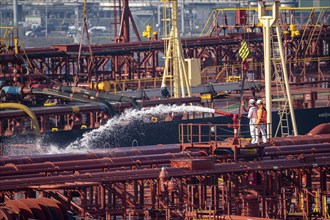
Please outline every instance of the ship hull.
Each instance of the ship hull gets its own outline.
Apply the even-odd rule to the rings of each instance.
[[[171,144],[179,142],[179,125],[182,124],[192,123],[197,124],[224,124],[221,136],[233,136],[233,129],[228,128],[226,125],[232,123],[231,118],[223,116],[219,117],[209,117],[196,119],[161,122],[149,123],[136,122],[129,125],[126,125],[124,129],[120,127],[114,129],[110,132],[104,132],[100,139],[90,142],[89,147],[101,148],[122,147],[138,146],[162,144]],[[303,109],[295,110],[296,121],[299,134],[306,134],[314,127],[322,123],[330,123],[330,107],[325,107],[323,108]],[[43,134],[41,143],[45,146],[52,144],[61,147],[65,147],[69,144],[82,137],[84,133],[91,131],[91,129],[78,129],[68,131],[48,132]],[[3,145],[8,146],[14,144],[30,144],[36,143],[31,135],[25,135],[19,134],[8,137],[1,137]],[[241,121],[241,137],[249,137],[248,119],[244,116]],[[279,116],[277,112],[272,112],[273,124],[272,129],[274,134],[279,120]]]

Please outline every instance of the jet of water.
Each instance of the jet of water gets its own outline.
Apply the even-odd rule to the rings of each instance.
[[[49,150],[50,153],[62,153],[67,152],[67,153],[76,151],[83,152],[89,151],[95,147],[101,147],[98,145],[103,145],[102,147],[105,148],[116,147],[114,146],[110,146],[116,143],[116,139],[125,137],[130,135],[131,131],[135,127],[135,131],[139,130],[139,124],[149,123],[151,117],[160,117],[166,114],[172,113],[177,114],[196,112],[205,113],[214,113],[214,109],[199,106],[183,105],[158,105],[158,106],[147,108],[143,108],[139,110],[135,109],[129,109],[125,110],[122,114],[114,117],[108,120],[106,124],[99,127],[99,128],[83,134],[82,138],[77,140],[70,144],[66,148],[62,150],[52,146]],[[129,126],[131,130],[127,130]]]

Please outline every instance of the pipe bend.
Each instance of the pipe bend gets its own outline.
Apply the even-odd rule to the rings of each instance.
[[[19,109],[23,111],[32,119],[32,123],[34,131],[38,139],[41,135],[40,132],[40,128],[36,116],[32,110],[26,106],[22,104],[18,103],[0,103],[0,109]]]

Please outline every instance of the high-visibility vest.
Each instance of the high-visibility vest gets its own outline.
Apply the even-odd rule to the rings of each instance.
[[[265,108],[263,107],[262,107],[258,109],[258,117],[257,124],[262,123],[267,123],[267,112]]]

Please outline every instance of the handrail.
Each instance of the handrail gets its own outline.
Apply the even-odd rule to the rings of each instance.
[[[324,6],[318,6],[316,7],[281,7],[278,9],[283,10],[310,10],[323,9],[327,9],[330,7]],[[246,8],[223,8],[213,9],[213,11],[236,11],[240,10],[253,11],[257,11],[258,9],[258,7],[250,7]],[[266,10],[271,10],[271,7],[266,7]]]
[[[323,18],[325,14],[325,11],[323,10],[321,10],[318,17],[317,18],[316,22],[313,26],[312,24],[313,27],[314,25],[313,30],[310,34],[308,38],[307,48],[306,46],[306,48],[304,57],[306,57],[308,52],[308,49],[311,43],[315,32],[318,24],[320,21],[321,16]],[[320,30],[319,35],[321,32]],[[318,36],[317,40],[319,38]]]
[[[201,32],[199,36],[201,36],[199,37],[206,35],[207,37],[210,33],[211,28],[212,30],[212,25],[217,18],[218,17],[219,17],[220,12],[233,11],[233,12],[238,11],[242,11],[240,10],[247,11],[253,11],[257,12],[259,8],[255,7],[245,7],[243,8],[220,8],[214,9],[211,11],[209,16],[206,22],[203,27]],[[319,7],[280,7],[280,11],[305,11],[309,10],[316,11],[326,10],[330,8],[326,6],[321,6]],[[266,7],[266,10],[270,10],[272,8],[270,7]]]
[[[187,124],[179,124],[179,142],[183,145],[190,145],[190,147],[194,147],[196,144],[201,146],[202,145],[209,146],[209,143],[212,142],[216,145],[222,139],[226,139],[235,135],[233,128],[230,128],[232,124],[215,124],[207,123],[195,124],[189,123]],[[244,134],[250,138],[249,130],[250,124],[241,124],[240,126],[247,128]],[[266,134],[268,142],[272,138],[271,134]],[[266,126],[271,126],[268,122]],[[258,141],[262,141],[258,137]],[[243,137],[239,137],[240,140]],[[225,128],[228,127],[228,129]]]
[[[40,138],[41,134],[40,133],[40,128],[36,116],[33,111],[32,111],[26,106],[22,104],[16,103],[0,103],[0,109],[19,109],[23,111],[31,118],[33,127],[34,130],[37,138]]]

